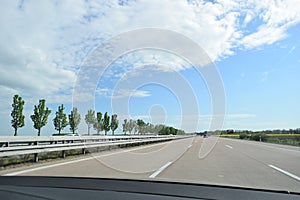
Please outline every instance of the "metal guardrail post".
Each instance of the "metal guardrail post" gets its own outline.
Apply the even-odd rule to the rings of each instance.
[[[38,158],[38,153],[34,153],[34,162],[36,162],[37,163],[39,159]]]
[[[63,158],[67,157],[66,156],[65,150],[63,150],[61,156]]]

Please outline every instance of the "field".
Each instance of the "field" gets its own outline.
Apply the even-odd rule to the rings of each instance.
[[[272,143],[289,145],[298,146],[300,146],[300,134],[259,134],[261,133],[249,134],[242,133],[240,134],[219,134],[215,135],[215,136],[232,138],[259,141]]]

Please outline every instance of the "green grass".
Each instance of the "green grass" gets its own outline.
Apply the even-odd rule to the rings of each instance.
[[[266,142],[278,144],[290,145],[295,146],[300,146],[300,141],[299,141],[295,139],[283,139],[276,137],[270,137],[269,139],[268,137]]]
[[[238,138],[240,139],[244,139],[249,140],[259,141],[277,144],[291,145],[294,146],[300,146],[300,134],[265,134],[261,133],[253,134],[249,134],[241,133]]]
[[[291,145],[294,146],[300,146],[300,134],[268,134],[260,133],[250,134],[243,133],[239,134],[219,134],[214,136],[239,139],[250,140],[259,141],[277,144]]]

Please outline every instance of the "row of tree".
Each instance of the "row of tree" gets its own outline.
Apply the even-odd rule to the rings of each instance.
[[[88,126],[88,134],[90,134],[90,128],[92,127],[97,130],[97,134],[104,130],[106,136],[108,131],[112,130],[113,136],[115,131],[118,127],[118,123],[117,116],[118,115],[114,114],[110,117],[106,111],[102,119],[102,112],[98,112],[95,118],[95,111],[89,109],[85,117],[85,121]],[[54,118],[53,121],[54,126],[60,135],[61,131],[69,125],[70,127],[70,131],[74,134],[78,128],[81,120],[81,116],[76,107],[73,108],[68,116],[64,112],[64,108],[63,104],[59,106]],[[13,98],[11,117],[12,117],[11,124],[14,129],[14,136],[17,136],[18,132],[18,129],[25,126],[25,116],[23,112],[25,101],[20,96],[16,95]],[[39,104],[34,106],[34,112],[30,117],[33,122],[33,126],[38,132],[38,136],[40,136],[42,127],[46,125],[48,121],[48,117],[52,111],[46,106],[46,101],[43,99],[39,100]]]
[[[112,135],[114,135],[115,130],[118,128],[118,124],[119,124],[117,117],[117,114],[114,114],[110,117],[106,111],[103,117],[103,115],[101,112],[97,112],[95,116],[95,110],[90,109],[86,115],[85,116],[85,122],[87,123],[88,129],[88,134],[90,134],[90,129],[93,127],[97,132],[97,134],[99,134],[103,131],[105,131],[105,135],[107,135],[107,132],[111,130],[112,131]]]
[[[157,125],[154,125],[150,123],[146,123],[141,119],[134,120],[132,119],[125,119],[122,125],[124,134],[147,134],[145,133],[167,135],[171,134],[175,135],[180,134],[184,134],[184,131],[177,129],[173,127],[167,126],[161,124]],[[111,129],[113,136],[117,127],[118,129],[119,122],[117,118],[117,113],[110,116],[105,111],[104,115],[100,112],[96,112],[90,108],[85,116],[85,121],[87,125],[88,131],[88,135],[90,135],[90,129],[93,128],[97,131],[97,134],[101,134],[102,131],[104,131],[106,136]],[[64,113],[64,105],[62,104],[58,109],[53,120],[53,124],[59,135],[60,135],[62,130],[68,126],[70,126],[70,130],[74,135],[81,121],[81,117],[76,107],[72,109],[69,115]],[[38,132],[38,136],[40,136],[42,127],[46,125],[48,121],[48,117],[52,111],[46,106],[46,101],[43,99],[39,100],[39,104],[34,106],[34,112],[30,117],[33,122],[33,126]],[[25,117],[23,113],[23,109],[25,103],[21,96],[15,95],[13,98],[12,110],[11,114],[12,118],[11,123],[14,130],[14,135],[17,136],[17,132],[19,128],[25,126]]]
[[[128,134],[126,133],[133,134],[131,133],[136,134],[136,133],[140,134],[144,134],[148,133],[152,134],[156,133],[164,135],[168,135],[172,134],[175,135],[180,134],[184,134],[184,131],[182,130],[177,129],[173,127],[167,126],[161,124],[157,125],[154,125],[150,123],[146,123],[141,119],[134,120],[132,119],[124,119],[124,121],[122,125],[124,134]]]
[[[70,125],[70,130],[74,133],[77,129],[80,122],[80,115],[77,110],[77,108],[73,108],[69,116],[69,120],[67,120],[67,116],[64,112],[64,108],[62,104],[61,106],[59,106],[54,119],[53,118],[53,122],[55,129],[59,131],[59,133],[68,125]],[[48,120],[48,116],[50,115],[51,111],[47,106],[46,108],[46,102],[44,99],[40,99],[42,100],[39,100],[39,104],[34,106],[34,110],[32,115],[30,117],[33,122],[33,126],[38,132],[38,136],[40,136],[41,132],[41,128],[43,127],[47,124]],[[11,114],[12,118],[11,122],[12,126],[14,129],[14,136],[17,136],[18,132],[17,134],[18,129],[25,126],[25,117],[23,113],[24,106],[25,102],[20,96],[16,95],[13,98],[12,110]]]

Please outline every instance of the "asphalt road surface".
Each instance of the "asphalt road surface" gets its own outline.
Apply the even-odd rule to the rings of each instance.
[[[245,187],[300,192],[300,148],[296,147],[233,139],[227,139],[214,137],[204,138],[198,136],[174,141],[126,149],[119,149],[111,151],[90,154],[76,158],[62,160],[49,163],[42,163],[20,168],[0,171],[0,175],[55,176],[97,177],[140,179],[187,182],[220,185],[240,186]]]

